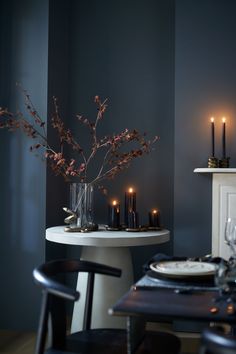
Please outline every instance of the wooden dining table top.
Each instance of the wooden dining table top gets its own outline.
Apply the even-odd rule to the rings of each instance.
[[[200,284],[193,286],[189,284],[169,286],[161,285],[154,286],[144,281],[149,277],[145,276],[140,281],[133,285],[129,291],[121,298],[117,302],[109,311],[110,314],[120,316],[141,317],[148,321],[182,320],[216,322],[223,322],[232,324],[236,324],[236,304],[232,303],[224,298],[219,301],[219,293],[218,289],[211,286],[207,287]]]

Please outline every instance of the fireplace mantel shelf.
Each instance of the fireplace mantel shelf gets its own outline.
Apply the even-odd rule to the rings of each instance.
[[[194,171],[194,173],[236,173],[236,168],[195,168]]]

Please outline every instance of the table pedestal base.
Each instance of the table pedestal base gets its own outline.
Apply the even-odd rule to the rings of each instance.
[[[120,278],[113,277],[109,276],[97,275],[95,277],[94,291],[91,328],[126,328],[126,320],[123,318],[115,317],[108,315],[108,310],[123,294],[127,292],[134,281],[133,276],[133,269],[130,251],[128,247],[99,247],[83,246],[82,250],[81,259],[116,267],[122,269],[122,274]],[[81,295],[80,299],[75,303],[73,312],[71,332],[73,333],[82,329],[83,321],[83,313],[85,302],[85,295],[87,283],[87,275],[84,273],[80,273],[78,277],[77,288]]]

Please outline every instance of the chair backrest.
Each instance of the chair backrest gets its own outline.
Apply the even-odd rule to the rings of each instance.
[[[210,328],[204,330],[201,337],[201,341],[200,354],[235,354],[236,352],[236,337],[231,335],[225,334],[222,329],[218,328]]]
[[[84,272],[88,273],[88,279],[86,295],[86,300],[84,312],[84,316],[83,329],[90,329],[91,322],[92,306],[94,283],[94,278],[95,274],[100,274],[113,276],[117,277],[121,277],[121,270],[116,268],[87,261],[63,259],[47,262],[34,269],[33,276],[36,283],[41,286],[43,295],[42,299],[40,317],[37,337],[35,354],[42,354],[44,351],[47,333],[49,314],[52,325],[52,347],[56,349],[64,349],[66,342],[66,300],[77,301],[80,294],[75,290],[67,286],[63,283],[54,278],[60,274],[75,273]]]

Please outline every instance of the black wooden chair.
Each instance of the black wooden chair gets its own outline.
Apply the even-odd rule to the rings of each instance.
[[[51,354],[73,353],[88,354],[127,354],[127,337],[126,330],[122,329],[90,329],[94,281],[95,274],[100,274],[119,277],[122,273],[119,269],[87,261],[73,260],[56,260],[50,262],[44,263],[33,271],[33,276],[37,284],[41,286],[43,295],[42,300],[40,318],[36,343],[35,354],[40,354],[44,353]],[[77,273],[80,272],[88,272],[88,279],[85,308],[84,313],[84,330],[71,334],[67,334],[67,321],[66,300],[77,301],[80,295],[76,290],[72,289],[54,277],[62,273]],[[136,352],[136,353],[149,354],[147,353],[174,354],[179,353],[180,347],[180,341],[175,335],[163,332],[151,332],[147,331]],[[50,348],[45,349],[45,345],[47,341],[48,323],[49,317],[51,320],[51,343]],[[78,316],[83,315],[78,313]]]
[[[235,354],[236,352],[236,337],[228,334],[225,334],[223,330],[219,327],[214,328],[213,326],[212,328],[206,329],[203,332],[201,338],[200,354]]]

